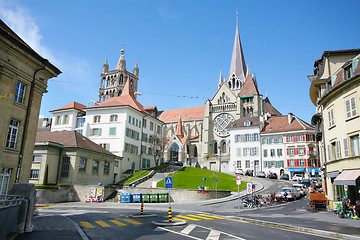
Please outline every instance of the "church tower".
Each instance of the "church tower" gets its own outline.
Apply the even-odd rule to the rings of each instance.
[[[124,86],[127,81],[130,81],[132,88],[135,93],[137,92],[139,72],[138,63],[136,62],[135,66],[132,74],[126,70],[126,62],[124,54],[124,45],[121,51],[121,55],[115,70],[109,71],[108,59],[106,58],[101,75],[101,84],[99,90],[99,97],[98,102],[100,103],[110,97],[120,96],[123,90]],[[135,96],[136,98],[136,93]]]
[[[238,12],[236,15],[236,27],[234,43],[230,68],[229,74],[227,80],[225,81],[229,88],[233,91],[235,95],[237,95],[242,87],[246,79],[246,76],[247,70],[244,56],[241,43],[240,38],[238,27]]]

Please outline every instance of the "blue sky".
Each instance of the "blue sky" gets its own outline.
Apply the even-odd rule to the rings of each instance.
[[[203,106],[206,99],[211,99],[217,90],[220,68],[227,79],[229,71],[236,24],[235,19],[236,9],[239,13],[239,30],[246,62],[257,79],[260,92],[265,96],[267,94],[272,104],[283,114],[291,112],[308,122],[316,110],[309,97],[310,82],[306,76],[312,74],[314,61],[321,57],[323,50],[333,50],[359,48],[358,13],[360,1],[241,1],[237,0],[219,1],[203,1],[197,0],[167,1],[163,0],[153,1],[142,0],[128,1],[60,1],[18,0],[8,1],[0,0],[0,17],[8,25],[43,57],[48,59],[63,72],[59,77],[49,80],[48,93],[44,94],[40,115],[48,117],[52,115],[48,112],[74,101],[86,104],[91,100],[97,100],[102,66],[107,56],[111,70],[115,69],[123,42],[125,46],[125,57],[128,70],[132,71],[137,60],[140,70],[139,91],[143,94],[137,99],[145,106],[156,105],[159,110]]]

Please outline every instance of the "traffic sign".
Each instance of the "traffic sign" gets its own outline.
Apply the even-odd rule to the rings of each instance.
[[[240,174],[237,174],[236,179],[236,183],[237,185],[241,185],[241,178]]]
[[[168,189],[173,188],[173,177],[165,177],[165,188]]]
[[[252,183],[247,183],[247,194],[251,194],[252,192]]]

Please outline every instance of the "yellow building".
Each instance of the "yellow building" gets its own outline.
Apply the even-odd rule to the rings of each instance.
[[[315,62],[315,66],[314,75],[308,76],[311,81],[310,94],[311,99],[317,108],[317,112],[312,119],[312,124],[316,124],[316,137],[319,142],[322,167],[324,175],[323,186],[325,188],[328,199],[334,201],[340,201],[345,197],[350,198],[353,204],[360,199],[360,145],[359,141],[360,127],[360,120],[359,116],[360,110],[360,49],[350,49],[352,50],[329,51],[324,52],[323,57]]]
[[[0,145],[0,194],[5,194],[12,186],[14,182],[29,182],[30,172],[33,156],[33,152],[41,102],[43,93],[46,93],[47,83],[48,79],[59,75],[62,72],[47,60],[43,58],[28,45],[3,22],[0,19],[0,124],[0,134],[1,138]]]

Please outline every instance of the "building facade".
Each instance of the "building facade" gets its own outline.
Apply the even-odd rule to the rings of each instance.
[[[317,111],[312,120],[316,127],[316,138],[321,146],[321,162],[324,174],[324,185],[328,199],[335,201],[340,201],[345,197],[351,198],[352,203],[360,199],[359,189],[360,163],[359,153],[360,145],[359,140],[360,128],[359,111],[360,97],[359,93],[360,89],[360,49],[349,49],[351,50],[329,51],[325,51],[321,59],[314,62],[315,66],[314,75],[308,76],[311,81],[310,93],[310,97],[316,107]],[[337,62],[337,65],[326,71],[326,62]]]
[[[0,143],[0,194],[5,194],[12,186],[14,182],[29,182],[36,133],[42,96],[47,91],[47,80],[58,75],[62,72],[47,60],[43,58],[28,45],[2,21],[0,19],[0,113],[0,136],[2,136]]]

